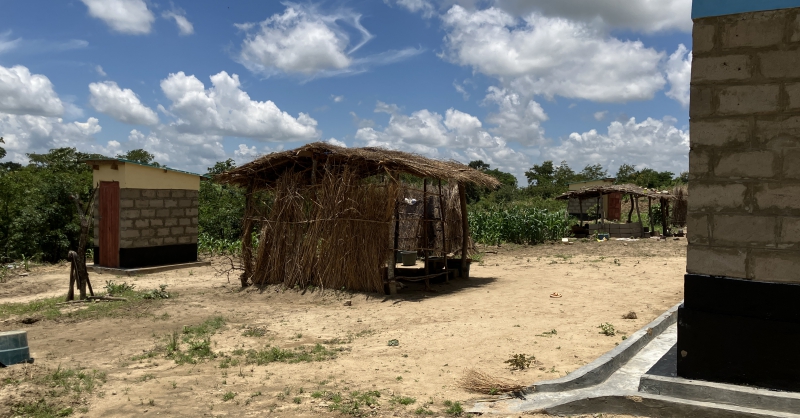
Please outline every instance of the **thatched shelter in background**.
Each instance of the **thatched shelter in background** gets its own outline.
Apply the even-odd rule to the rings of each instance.
[[[629,196],[632,202],[626,223],[631,224],[633,211],[636,210],[638,218],[641,219],[641,214],[639,206],[639,198],[648,198],[648,218],[650,222],[649,229],[653,232],[653,201],[656,200],[659,204],[658,208],[662,222],[662,231],[668,231],[668,219],[673,225],[686,226],[686,198],[687,192],[685,187],[677,186],[672,192],[655,190],[640,187],[633,184],[622,184],[620,185],[602,185],[592,186],[566,192],[555,198],[561,200],[578,199],[580,205],[594,205],[598,207],[603,196],[608,194],[619,193]],[[670,212],[671,202],[674,210]],[[642,234],[640,225],[638,234]],[[596,222],[600,221],[599,217]]]
[[[468,252],[470,244],[467,222],[465,184],[470,183],[495,189],[500,183],[494,178],[457,162],[435,160],[408,153],[377,148],[346,148],[317,142],[293,150],[269,154],[219,176],[218,180],[247,189],[247,203],[242,255],[245,272],[241,284],[283,284],[290,287],[311,285],[329,288],[377,292],[385,290],[385,285],[399,279],[428,279],[438,275],[449,276],[455,266],[451,257],[457,254],[459,258],[457,273],[468,274]],[[396,250],[416,251],[425,258],[424,266],[416,276],[406,269],[407,278],[396,273]],[[258,247],[253,249],[252,230],[258,229]],[[432,257],[442,257],[444,262],[428,263]]]

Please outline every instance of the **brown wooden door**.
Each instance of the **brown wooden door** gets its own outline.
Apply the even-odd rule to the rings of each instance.
[[[621,217],[621,193],[612,193],[608,195],[608,210],[607,215],[609,220],[614,220],[618,221]]]
[[[99,191],[99,257],[100,265],[106,267],[119,267],[119,201],[119,183],[101,181]]]

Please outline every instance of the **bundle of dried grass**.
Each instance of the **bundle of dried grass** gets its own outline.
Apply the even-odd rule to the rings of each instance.
[[[476,369],[467,369],[458,384],[466,390],[478,393],[495,395],[493,394],[519,392],[523,391],[524,386],[510,380],[489,375]]]
[[[274,187],[274,201],[269,212],[260,221],[262,226],[252,282],[256,284],[283,284],[288,287],[304,287],[311,285],[328,288],[377,292],[383,290],[382,269],[391,252],[391,220],[398,187],[392,182],[364,181],[352,170],[345,166],[324,166],[315,185],[308,186],[301,173],[285,172]]]
[[[671,214],[671,225],[678,227],[684,227],[686,226],[688,210],[688,191],[686,185],[676,186],[671,193],[674,197],[673,206]]]

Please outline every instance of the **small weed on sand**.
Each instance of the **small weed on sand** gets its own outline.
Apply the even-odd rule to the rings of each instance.
[[[612,336],[616,335],[616,331],[614,325],[613,325],[609,323],[604,323],[600,325],[597,327],[601,329],[600,333],[605,335],[608,336]]]
[[[535,361],[535,357],[532,355],[529,356],[525,354],[513,354],[510,359],[506,360],[504,363],[508,364],[512,370],[523,370],[530,367],[533,361]]]
[[[446,399],[443,404],[448,408],[444,411],[449,415],[454,416],[460,416],[464,413],[462,405],[458,402],[453,402]]]

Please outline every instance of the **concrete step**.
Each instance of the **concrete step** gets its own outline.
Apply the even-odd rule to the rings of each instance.
[[[677,376],[677,347],[673,346],[651,369],[640,377],[639,392],[701,402],[709,402],[748,408],[795,413],[800,413],[800,393],[784,392],[760,388],[705,381],[686,379]]]
[[[568,415],[604,413],[643,416],[654,418],[699,417],[708,418],[765,418],[769,417],[786,418],[800,418],[800,415],[795,413],[774,411],[708,402],[704,402],[644,393],[632,393],[627,395],[610,395],[579,399],[556,406],[548,408],[543,412],[553,415]]]

